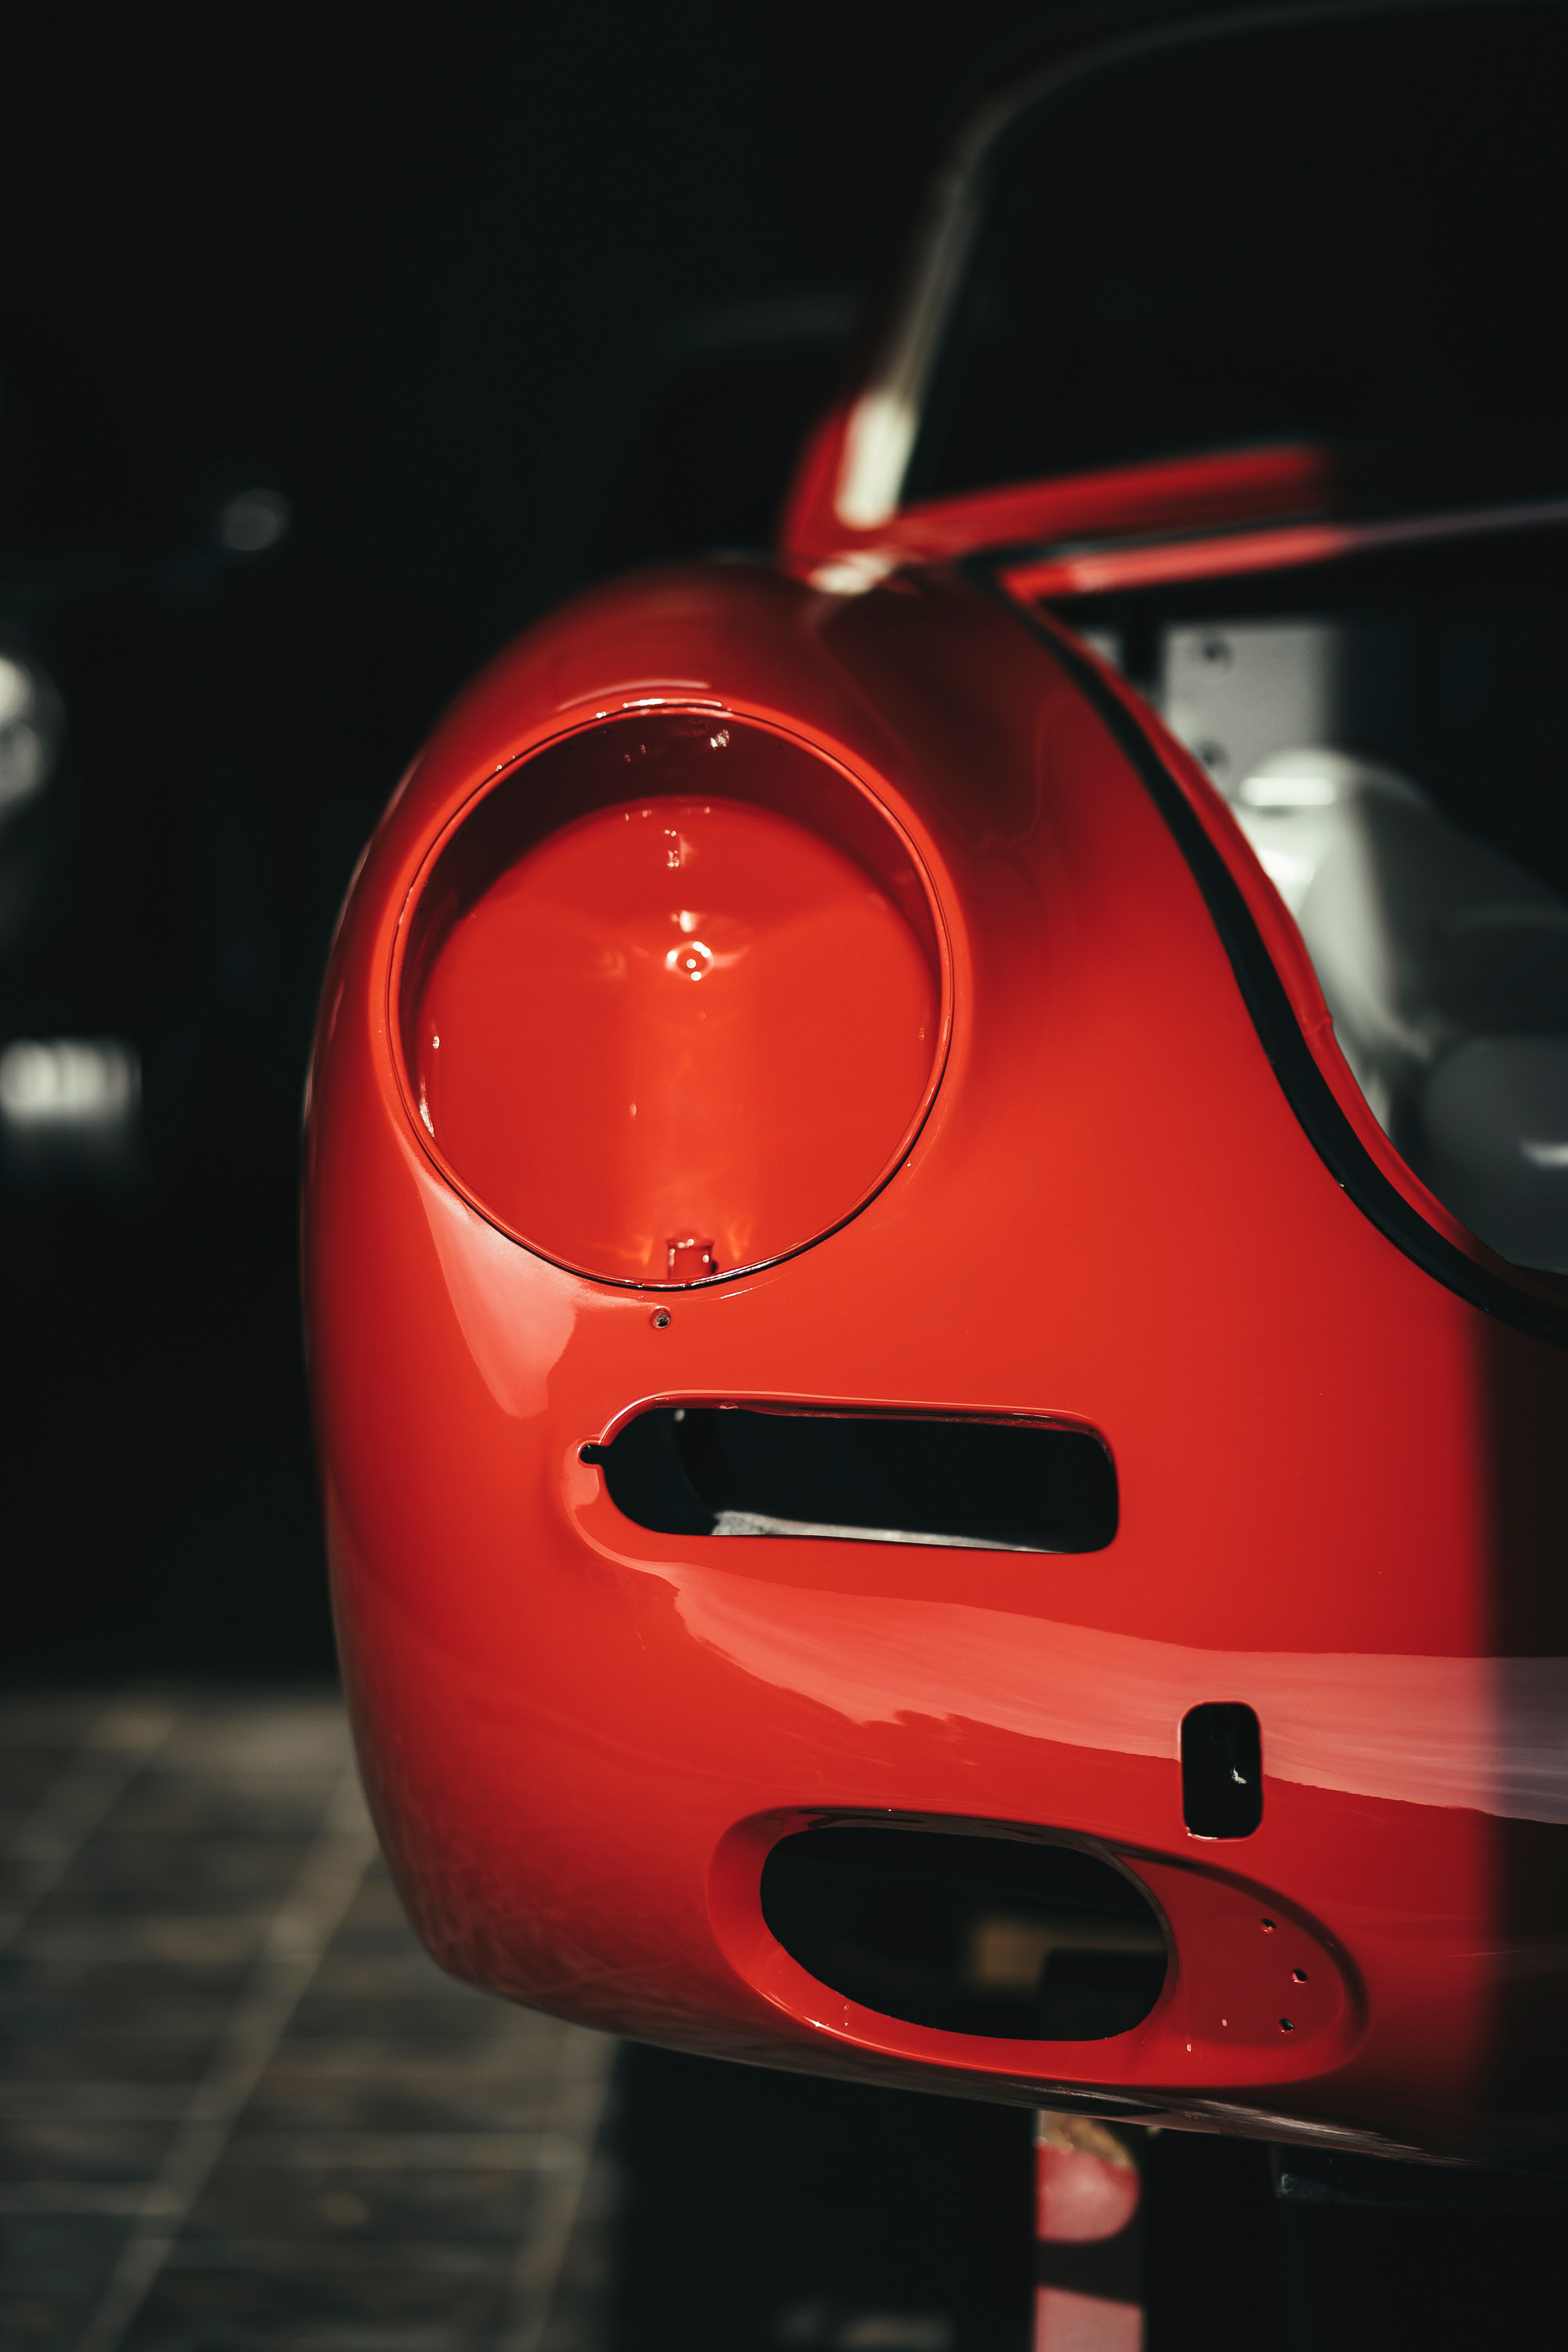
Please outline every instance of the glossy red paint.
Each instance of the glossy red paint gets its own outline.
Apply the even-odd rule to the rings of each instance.
[[[1194,877],[1126,753],[1047,642],[963,578],[933,572],[836,597],[756,566],[657,575],[584,599],[502,655],[438,730],[384,818],[343,913],[323,996],[307,1121],[305,1264],[313,1390],[343,1670],[373,1809],[411,1916],[442,1963],[478,1983],[595,2024],[721,2055],[1258,2133],[1458,2152],[1533,2146],[1562,2132],[1568,2083],[1561,2034],[1565,1811],[1552,1698],[1563,1654],[1564,1354],[1489,1319],[1401,1255],[1336,1184],[1283,1097]],[[933,894],[952,1035],[932,1101],[889,1180],[812,1247],[650,1301],[515,1239],[498,1175],[441,1166],[406,1092],[420,1060],[399,1034],[398,937],[435,858],[503,790],[526,802],[552,746],[656,704],[695,730],[777,730],[875,803]],[[1109,1854],[1150,1892],[1173,1956],[1160,2002],[1133,2032],[1087,2043],[1000,2042],[911,2027],[831,1995],[784,1954],[763,1925],[756,1886],[768,1843],[810,1820],[889,1816],[1037,1830]],[[836,1541],[668,1537],[632,1525],[579,1449],[658,1402],[777,1402],[1057,1419],[1099,1430],[1116,1457],[1122,1517],[1108,1550],[1052,1557]],[[1178,1727],[1193,1705],[1247,1701],[1263,1725],[1264,1822],[1245,1843],[1194,1840],[1183,1825]],[[1223,807],[1156,728],[1152,736],[1255,910],[1327,1072],[1336,1058],[1304,950]],[[1393,1159],[1345,1073],[1344,1115]],[[559,1132],[574,1102],[564,1066],[549,1080]]]
[[[439,843],[408,907],[393,972],[403,1087],[438,1166],[494,1223],[557,1261],[613,1281],[679,1283],[782,1257],[848,1216],[893,1171],[931,1104],[946,1045],[950,1013],[942,929],[910,845],[847,775],[778,730],[646,710],[570,733],[499,785]]]
[[[1025,602],[1292,569],[1360,553],[1563,524],[1568,518],[1568,500],[1541,500],[1371,521],[1346,520],[1256,528],[1207,538],[1184,534],[1155,541],[1064,550],[1005,567],[1002,576],[1008,592]]]
[[[1231,524],[1331,515],[1343,499],[1343,467],[1335,450],[1309,444],[1213,452],[1044,480],[1029,481],[962,497],[903,505],[877,524],[857,525],[845,519],[837,502],[853,403],[835,407],[818,426],[798,467],[779,527],[780,550],[805,574],[835,562],[897,565],[950,561],[982,549],[1068,541],[1080,537],[1196,531]]]

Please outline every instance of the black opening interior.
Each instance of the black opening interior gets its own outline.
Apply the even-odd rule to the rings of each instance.
[[[760,1890],[763,1917],[773,1937],[811,1976],[862,2007],[917,2025],[995,2038],[1096,2041],[1127,2032],[1149,2014],[1163,1987],[1167,1963],[1165,1939],[1153,1907],[1135,1885],[1110,1864],[1075,1847],[989,1834],[836,1825],[804,1831],[783,1839],[766,1857]]]
[[[1075,1552],[1102,1549],[1117,1532],[1118,1499],[1114,1467],[1107,1447],[1091,1433],[1036,1424],[784,1412],[733,1408],[665,1407],[644,1413],[626,1426],[608,1447],[584,1446],[583,1459],[602,1463],[616,1507],[641,1526],[667,1533],[738,1536],[796,1535],[1017,1550]]]
[[[1263,1806],[1260,1728],[1253,1708],[1241,1703],[1210,1703],[1191,1709],[1183,1719],[1181,1737],[1184,1817],[1190,1834],[1213,1838],[1238,1838],[1251,1835],[1260,1825]]]

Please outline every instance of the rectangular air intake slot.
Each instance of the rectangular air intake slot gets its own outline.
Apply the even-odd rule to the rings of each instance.
[[[1016,1551],[1079,1552],[1103,1549],[1117,1532],[1117,1480],[1109,1450],[1093,1433],[1032,1423],[704,1407],[664,1407],[643,1413],[626,1426],[608,1447],[584,1446],[583,1459],[603,1463],[611,1500],[628,1517],[648,1529],[681,1535],[837,1538]]]
[[[1189,1834],[1204,1838],[1232,1839],[1251,1836],[1262,1822],[1261,1730],[1253,1708],[1242,1703],[1210,1703],[1192,1708],[1182,1720],[1181,1738],[1184,1817]]]

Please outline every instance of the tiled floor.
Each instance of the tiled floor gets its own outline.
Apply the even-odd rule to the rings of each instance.
[[[599,2282],[581,2250],[592,2226],[592,2165],[614,2044],[470,1992],[440,1975],[413,1942],[375,1850],[334,1696],[207,1692],[11,1698],[0,1704],[0,2004],[5,2046],[0,2066],[0,2352],[213,2352],[252,2346],[325,2352],[591,2352],[600,2341]]]

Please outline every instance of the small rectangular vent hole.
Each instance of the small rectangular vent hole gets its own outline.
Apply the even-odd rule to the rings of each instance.
[[[1184,1717],[1181,1733],[1184,1818],[1189,1833],[1200,1837],[1229,1840],[1249,1836],[1258,1828],[1262,1816],[1261,1738],[1258,1717],[1250,1706],[1238,1703],[1210,1703],[1194,1707]]]
[[[1090,1433],[1032,1423],[703,1407],[663,1407],[638,1415],[605,1447],[584,1447],[584,1458],[602,1464],[612,1502],[642,1527],[679,1535],[834,1538],[1018,1551],[1079,1552],[1103,1549],[1117,1532],[1118,1501],[1115,1470],[1104,1443]]]

